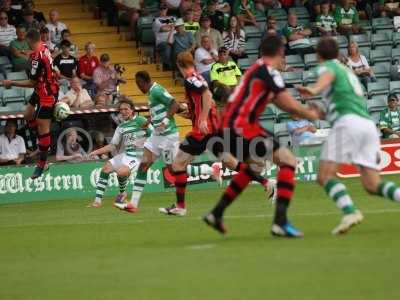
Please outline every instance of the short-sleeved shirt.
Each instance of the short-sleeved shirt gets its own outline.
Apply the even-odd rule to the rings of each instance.
[[[26,40],[21,41],[17,39],[11,42],[9,47],[12,48],[14,48],[20,51],[23,50],[30,50],[30,47]],[[22,64],[27,62],[28,60],[28,59],[21,57],[17,57],[13,55],[12,56],[12,61],[13,65]]]
[[[331,31],[338,26],[337,25],[335,18],[332,14],[324,15],[321,14],[317,16],[316,21],[316,25],[317,27],[321,27],[328,31]]]
[[[69,78],[72,78],[74,74],[74,71],[76,71],[78,66],[78,63],[75,57],[71,55],[67,57],[62,56],[62,54],[59,54],[54,60],[54,66],[59,70],[61,74]]]
[[[62,37],[61,36],[61,32],[66,29],[67,29],[67,27],[64,23],[60,22],[59,21],[56,25],[52,23],[45,24],[48,29],[50,34],[50,38],[53,43],[57,45],[61,42]]]
[[[79,71],[80,75],[83,74],[87,75],[88,76],[93,76],[93,74],[94,70],[98,67],[100,63],[98,58],[95,56],[88,57],[86,54],[79,59]]]
[[[354,7],[350,7],[347,11],[342,7],[338,5],[335,11],[335,17],[337,24],[342,25],[349,25],[358,24],[359,20],[359,16],[357,11]]]
[[[177,54],[183,52],[187,50],[193,45],[194,41],[192,33],[188,32],[184,32],[182,33],[177,33],[174,35],[174,39],[173,48],[175,54]]]
[[[228,61],[226,64],[222,64],[218,62],[212,65],[210,73],[211,81],[217,81],[223,84],[230,86],[235,86],[239,83],[238,82],[237,76],[241,76],[242,74],[236,63],[232,61]]]
[[[187,135],[199,140],[203,139],[204,137],[199,128],[199,120],[202,109],[202,104],[203,94],[208,88],[208,84],[201,75],[196,72],[187,75],[184,82],[186,97],[190,118],[192,122],[192,130]],[[218,125],[218,117],[215,103],[213,102],[209,113],[207,121],[208,129],[208,133],[211,134],[216,132]]]
[[[392,130],[396,132],[400,131],[400,110],[398,109],[392,111],[388,108],[381,112],[379,122],[379,126],[381,130],[387,128]],[[384,136],[387,137],[389,136]]]
[[[364,55],[360,55],[360,57],[359,61],[356,62],[351,60],[351,58],[350,56],[347,63],[350,68],[356,71],[357,70],[365,68],[369,68],[369,65],[367,60],[365,56]]]
[[[259,59],[249,68],[243,76],[239,84],[229,98],[223,114],[222,115],[221,129],[234,129],[237,134],[249,140],[258,136],[264,137],[268,135],[267,131],[262,127],[259,121],[259,117],[264,111],[266,107],[273,97],[285,90],[285,84],[279,72],[266,64],[262,59]]]
[[[194,35],[200,28],[200,26],[198,22],[195,22],[191,23],[185,22],[184,24],[185,30],[186,32],[190,32]]]
[[[313,132],[305,131],[301,133],[295,133],[295,130],[300,128],[304,128],[304,127],[313,125],[311,122],[305,119],[302,119],[298,120],[291,120],[286,123],[288,132],[291,134],[293,144],[298,145],[303,142],[312,138],[315,136]]]
[[[167,116],[168,113],[174,100],[173,96],[162,86],[159,84],[154,82],[150,89],[148,93],[148,97],[150,110],[151,122],[155,129],[154,134],[164,136],[172,134],[178,132],[174,117],[169,118],[169,122],[161,132],[156,129],[159,127]]]
[[[207,64],[202,63],[203,60],[212,58],[212,55],[210,54],[217,55],[218,55],[217,51],[214,49],[212,49],[209,51],[201,47],[195,51],[195,60],[196,68],[199,73],[203,73],[211,70],[212,63],[207,65]]]
[[[24,141],[22,137],[18,135],[16,135],[13,139],[9,140],[9,139],[5,134],[1,134],[3,135],[0,135],[0,159],[9,160],[14,160],[18,158],[20,154],[24,154],[26,153],[26,149]]]
[[[335,77],[332,83],[323,94],[324,100],[327,106],[327,120],[333,123],[341,117],[350,114],[354,114],[367,119],[371,119],[366,107],[363,89],[359,80],[352,70],[335,59],[336,60],[328,60],[324,62],[317,67],[317,75],[320,76],[326,72],[330,73]]]
[[[147,123],[147,119],[142,116],[136,115],[131,119],[123,122],[117,127],[113,136],[109,144],[115,145],[116,147],[120,146],[124,149],[125,155],[135,157],[141,156],[143,152],[143,147],[144,141],[148,135],[148,131],[146,127]]]
[[[300,39],[289,41],[288,45],[291,49],[302,48],[310,47],[311,46],[310,41],[307,37],[305,37]],[[299,32],[305,29],[302,25],[290,26],[292,25],[287,24],[282,30],[283,35],[284,35],[288,40],[291,34]]]
[[[65,94],[63,98],[67,98],[68,100],[67,104],[71,107],[74,108],[85,108],[89,107],[93,105],[93,102],[91,98],[86,89],[82,88],[79,93],[79,96],[78,94],[75,90],[71,89]]]
[[[175,23],[175,17],[171,16],[167,16],[165,17],[159,17],[154,20],[152,25],[152,29],[154,33],[156,40],[156,45],[157,45],[163,42],[167,42],[169,34],[169,31],[160,31],[163,26]]]
[[[17,38],[16,33],[16,28],[12,25],[8,25],[3,27],[1,25],[0,28],[0,44],[8,47],[13,40]]]

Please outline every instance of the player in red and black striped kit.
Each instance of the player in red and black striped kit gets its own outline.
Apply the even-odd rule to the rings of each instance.
[[[185,87],[188,110],[187,116],[192,122],[192,131],[188,133],[184,141],[180,144],[178,153],[176,155],[172,166],[173,174],[175,177],[175,182],[177,202],[170,207],[158,209],[163,213],[173,215],[178,215],[182,216],[186,214],[185,201],[185,194],[188,174],[187,176],[186,168],[195,157],[203,153],[206,149],[208,141],[216,132],[218,125],[218,119],[216,107],[206,81],[195,70],[193,57],[190,52],[182,52],[177,57],[177,65],[185,79]]]
[[[276,69],[280,67],[284,58],[284,45],[279,37],[269,37],[263,41],[261,48],[262,57],[247,70],[236,89],[229,99],[223,115],[218,135],[220,142],[216,142],[212,148],[215,155],[226,160],[233,156],[243,162],[237,167],[238,173],[234,176],[219,202],[212,211],[203,218],[206,223],[222,233],[227,232],[222,219],[225,210],[248,185],[251,181],[256,179],[262,169],[261,166],[271,153],[273,162],[279,166],[277,177],[277,198],[276,209],[272,231],[272,235],[296,237],[304,235],[287,221],[287,209],[292,198],[295,185],[294,179],[295,175],[296,160],[294,156],[288,149],[281,147],[259,123],[259,116],[264,112],[265,108],[269,103],[273,103],[282,110],[310,120],[318,120],[318,112],[312,108],[305,108],[286,91],[284,82],[280,74]]]
[[[30,68],[28,80],[18,81],[4,80],[3,84],[5,88],[17,87],[34,88],[34,92],[31,97],[25,111],[25,118],[32,129],[37,132],[38,136],[39,158],[37,165],[31,178],[34,179],[41,176],[47,163],[47,155],[51,143],[50,134],[50,127],[54,109],[58,94],[59,88],[55,71],[53,69],[53,61],[50,52],[45,44],[41,41],[39,32],[35,30],[30,30],[27,34],[26,38],[28,43],[33,51],[30,57]]]

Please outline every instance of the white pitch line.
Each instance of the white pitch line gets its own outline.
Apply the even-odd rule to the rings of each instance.
[[[201,245],[195,245],[186,247],[186,249],[191,250],[205,250],[210,249],[215,247],[215,245],[213,244],[205,244]]]
[[[91,225],[114,224],[128,225],[130,224],[145,223],[152,222],[167,221],[167,222],[171,221],[190,220],[188,221],[196,220],[196,221],[200,220],[200,217],[181,217],[167,216],[162,218],[133,219],[132,219],[127,222],[113,221],[114,220],[107,221],[101,220],[94,222],[89,221],[85,222],[79,221],[81,222],[67,223],[40,223],[18,224],[13,224],[1,225],[0,229],[10,228],[14,228],[36,226],[57,226],[80,225]],[[313,212],[295,213],[289,215],[291,216],[315,217],[322,216],[337,215],[341,215],[340,211],[331,211],[327,212]],[[272,214],[260,214],[256,215],[236,215],[226,216],[225,219],[255,219],[271,217],[274,215]],[[396,213],[400,213],[400,208],[398,209],[385,209],[367,210],[361,211],[365,214],[377,214]]]

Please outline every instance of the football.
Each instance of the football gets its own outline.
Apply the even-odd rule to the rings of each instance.
[[[68,104],[64,102],[58,102],[55,106],[54,112],[54,116],[57,121],[60,121],[65,119],[72,113]]]

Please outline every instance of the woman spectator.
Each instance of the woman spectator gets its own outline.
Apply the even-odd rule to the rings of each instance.
[[[85,159],[86,155],[87,155],[85,151],[82,147],[77,141],[78,135],[76,129],[70,128],[67,132],[65,137],[65,141],[61,142],[57,146],[56,160],[58,161],[79,162]]]
[[[61,100],[62,101],[66,103],[72,108],[88,108],[93,106],[94,104],[86,89],[82,88],[79,77],[73,77],[70,82],[70,89]]]
[[[229,53],[233,60],[237,61],[238,58],[242,58],[246,56],[245,51],[245,32],[241,27],[237,17],[235,16],[231,16],[228,23],[229,28],[223,32],[222,38],[223,36],[224,48],[228,49]]]
[[[350,68],[352,68],[354,72],[358,77],[363,85],[366,87],[369,82],[375,82],[376,80],[373,73],[372,69],[371,69],[365,56],[361,54],[360,54],[357,43],[353,41],[349,43],[348,52],[349,54],[347,64]]]

